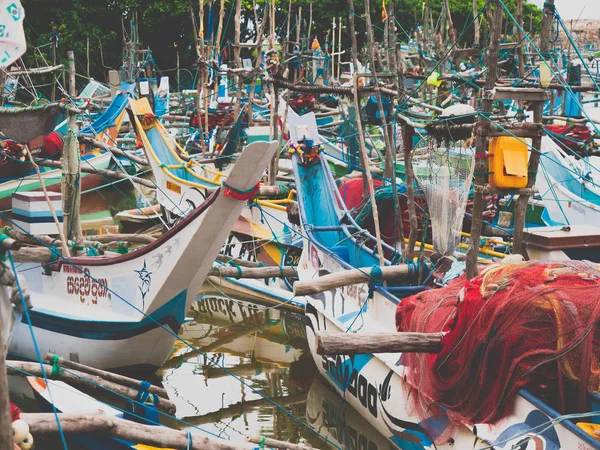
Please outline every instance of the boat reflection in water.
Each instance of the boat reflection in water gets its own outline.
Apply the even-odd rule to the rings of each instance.
[[[339,448],[351,450],[380,450],[392,448],[390,443],[319,379],[314,379],[318,371],[308,350],[304,322],[304,314],[293,309],[281,310],[223,296],[210,296],[199,297],[188,315],[192,320],[184,325],[180,336],[200,351],[198,353],[179,341],[170,358],[161,369],[163,383],[171,399],[177,403],[177,416],[187,423],[236,442],[245,442],[245,437],[251,435],[269,437],[295,443],[303,443],[316,448]],[[314,428],[316,434],[290,415]],[[326,443],[317,433],[327,438],[331,443]],[[179,428],[185,428],[186,424],[180,423]]]
[[[372,426],[355,410],[330,387],[319,374],[313,381],[308,394],[306,409],[307,424],[324,436],[333,444],[345,450],[377,450],[398,449]]]
[[[170,358],[161,369],[164,385],[171,399],[177,403],[177,415],[189,424],[237,442],[244,442],[247,435],[267,436],[294,442],[305,442],[300,433],[303,426],[273,404],[279,405],[293,415],[304,420],[307,387],[311,384],[295,379],[293,374],[309,373],[311,380],[317,370],[308,353],[302,312],[284,311],[222,296],[205,296],[198,299],[188,314],[193,320],[183,325],[180,336],[199,351],[195,351],[179,341]]]

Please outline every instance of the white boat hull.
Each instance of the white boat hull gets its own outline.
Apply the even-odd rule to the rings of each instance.
[[[542,446],[528,447],[512,447],[527,437],[533,438],[538,433],[529,429],[552,420],[558,414],[524,390],[517,396],[512,413],[493,425],[481,424],[471,427],[451,425],[446,415],[442,413],[422,421],[414,410],[413,403],[416,389],[404,381],[405,367],[401,365],[401,354],[373,354],[349,356],[321,356],[316,353],[315,333],[319,331],[336,332],[394,332],[394,318],[396,303],[381,292],[375,290],[373,300],[367,300],[368,285],[362,284],[331,290],[307,301],[307,336],[309,347],[319,371],[341,396],[355,409],[380,433],[396,446],[403,449],[462,449],[485,448],[492,444],[497,449],[585,449],[600,448],[600,443],[591,438],[585,439],[573,433],[574,424],[566,422],[551,426],[535,439]],[[345,269],[335,260],[327,256],[315,246],[306,242],[300,265],[300,279],[310,279],[328,272],[337,272]]]

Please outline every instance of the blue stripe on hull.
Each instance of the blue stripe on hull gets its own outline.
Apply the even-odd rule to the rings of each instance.
[[[54,223],[54,220],[52,216],[34,217],[27,216],[23,215],[13,212],[12,217],[13,221],[19,221],[27,223]],[[63,217],[59,216],[59,220]]]
[[[32,211],[26,210],[19,208],[12,208],[13,217],[16,215],[23,217],[29,217],[27,218],[36,217],[48,217],[53,218],[52,214],[49,210],[47,211]],[[60,209],[56,209],[55,212],[58,218],[62,218],[64,212]]]
[[[122,322],[85,320],[57,315],[41,310],[32,309],[29,313],[31,320],[31,326],[57,333],[81,338],[97,340],[119,340],[132,338],[159,327],[159,324],[170,328],[174,333],[178,332],[185,319],[185,308],[187,292],[187,288],[151,314],[140,321]],[[28,324],[24,314],[21,323]]]

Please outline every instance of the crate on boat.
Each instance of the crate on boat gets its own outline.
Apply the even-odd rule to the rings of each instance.
[[[44,192],[17,192],[12,194],[12,216],[16,229],[33,234],[38,234],[57,235],[59,233],[47,200]],[[48,198],[52,205],[59,221],[62,225],[63,220],[62,201],[61,193],[47,192]]]

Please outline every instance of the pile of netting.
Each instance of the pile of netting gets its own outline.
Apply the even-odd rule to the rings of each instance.
[[[515,394],[524,387],[561,413],[584,412],[588,410],[587,392],[600,392],[600,273],[598,265],[584,261],[551,261],[493,265],[472,280],[458,279],[446,288],[427,291],[403,300],[397,308],[396,323],[398,331],[425,332],[445,332],[441,352],[435,355],[423,354],[404,354],[402,362],[408,369],[408,380],[420,395],[410,395],[417,413],[423,418],[439,414],[442,406],[454,424],[492,423],[510,412]]]

